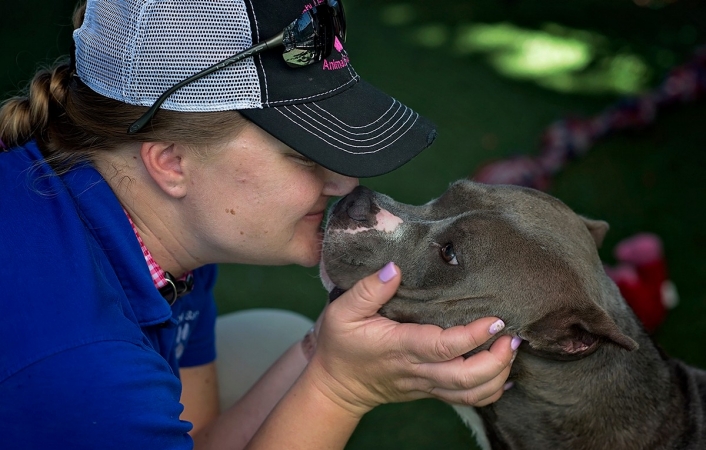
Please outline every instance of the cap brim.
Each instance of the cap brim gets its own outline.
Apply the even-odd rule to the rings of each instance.
[[[335,95],[318,101],[257,109],[241,109],[239,112],[260,127],[293,149],[332,171],[354,177],[370,177],[385,174],[405,164],[433,142],[436,136],[435,125],[414,111],[366,82],[360,80],[351,87]]]

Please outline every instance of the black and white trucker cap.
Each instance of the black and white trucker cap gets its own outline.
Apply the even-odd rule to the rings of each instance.
[[[163,103],[162,108],[187,112],[236,110],[260,127],[295,150],[331,170],[348,176],[367,177],[383,174],[403,165],[432,143],[436,136],[433,124],[406,106],[362,80],[354,70],[342,41],[337,39],[328,59],[300,68],[292,68],[282,59],[282,48],[271,49],[222,69],[179,89]],[[324,0],[174,0],[88,0],[83,25],[74,32],[76,71],[82,82],[101,95],[133,105],[151,106],[163,92],[184,79],[214,64],[277,34],[305,11]]]

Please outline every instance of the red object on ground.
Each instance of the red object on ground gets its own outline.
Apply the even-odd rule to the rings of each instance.
[[[618,243],[614,250],[614,254],[618,263],[615,267],[605,266],[606,272],[615,282],[624,298],[634,311],[649,333],[655,332],[665,319],[668,310],[675,306],[678,300],[677,294],[674,285],[669,279],[661,239],[656,235],[649,233],[640,233]]]

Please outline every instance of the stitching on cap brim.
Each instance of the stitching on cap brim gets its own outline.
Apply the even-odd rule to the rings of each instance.
[[[383,128],[379,127],[372,131],[378,131],[377,135],[364,139],[356,138],[355,134],[368,134],[366,133],[358,133],[346,129],[339,125],[333,126],[333,122],[327,119],[322,115],[315,112],[307,105],[290,106],[273,108],[284,117],[305,131],[321,140],[330,146],[351,154],[369,154],[378,152],[392,145],[410,131],[418,119],[419,115],[409,108],[403,105],[403,109],[399,113],[395,112],[387,121],[395,120],[390,127]],[[379,118],[370,124],[378,122]],[[344,132],[338,132],[336,128]],[[344,122],[339,119],[340,124]]]

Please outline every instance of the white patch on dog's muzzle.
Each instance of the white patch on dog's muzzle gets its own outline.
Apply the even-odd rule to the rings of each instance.
[[[364,231],[375,230],[385,232],[394,232],[399,225],[403,223],[402,219],[386,210],[382,209],[375,215],[376,223],[373,227],[364,227],[362,226],[354,229],[334,230],[351,234],[355,234]]]

